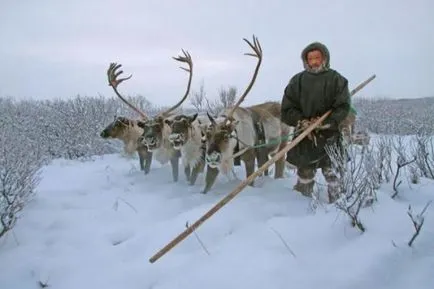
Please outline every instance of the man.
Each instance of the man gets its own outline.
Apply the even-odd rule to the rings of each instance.
[[[320,167],[328,185],[328,194],[330,203],[334,202],[339,195],[337,177],[332,168],[332,162],[325,149],[326,145],[335,145],[341,148],[342,140],[340,129],[342,121],[346,118],[350,110],[350,95],[347,79],[336,71],[330,68],[330,54],[328,49],[323,43],[315,42],[310,44],[302,51],[301,56],[305,70],[292,77],[285,89],[281,107],[281,118],[283,123],[295,127],[298,134],[329,110],[333,111],[317,129],[288,152],[287,161],[297,167],[298,179],[294,189],[309,197],[312,195],[316,170]]]

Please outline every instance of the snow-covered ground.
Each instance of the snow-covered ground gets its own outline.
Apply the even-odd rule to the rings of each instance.
[[[292,288],[394,288],[434,288],[434,206],[428,208],[424,226],[412,249],[406,245],[415,230],[406,212],[410,203],[417,213],[434,197],[434,182],[422,178],[420,184],[409,186],[404,180],[398,199],[390,199],[392,188],[385,184],[378,193],[378,202],[372,207],[363,209],[361,219],[366,228],[364,235],[351,226],[346,216],[331,205],[322,205],[313,210],[310,200],[291,190],[295,180],[294,173],[284,180],[262,179],[257,188],[248,187],[186,239],[153,264],[149,263],[149,258],[186,228],[186,223],[192,224],[234,187],[240,181],[221,176],[211,192],[206,195],[199,194],[204,182],[202,174],[194,187],[188,186],[182,173],[178,184],[173,184],[169,166],[160,166],[154,162],[152,172],[145,177],[138,169],[138,159],[127,159],[117,155],[106,155],[87,162],[58,160],[44,168],[43,178],[35,198],[25,209],[13,232],[0,241],[0,289],[21,289],[40,288],[39,281],[57,289],[136,289],[167,289]],[[241,179],[245,171],[237,167],[237,173]],[[319,180],[323,182],[320,171]]]

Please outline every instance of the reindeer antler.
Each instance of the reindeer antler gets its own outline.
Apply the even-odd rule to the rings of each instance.
[[[126,80],[131,79],[132,75],[122,78],[118,79],[116,78],[124,72],[122,71],[116,71],[123,65],[115,63],[110,63],[107,73],[109,85],[110,86],[112,87],[118,97],[126,104],[132,109],[139,114],[145,119],[148,119],[147,115],[142,111],[138,108],[133,105],[128,101],[118,92],[117,87],[119,84]]]
[[[192,80],[193,70],[193,64],[192,59],[188,51],[186,51],[182,49],[184,56],[172,57],[174,59],[178,61],[183,62],[188,64],[189,68],[179,67],[182,69],[188,72],[189,72],[189,78],[186,91],[182,99],[176,104],[167,110],[159,114],[159,116],[165,116],[172,111],[179,107],[187,98],[188,94],[189,94]]]
[[[262,62],[262,49],[260,44],[256,36],[254,34],[253,37],[253,44],[248,40],[245,38],[242,39],[253,49],[254,53],[244,53],[244,55],[252,56],[258,58],[258,61],[252,78],[249,84],[244,92],[238,101],[230,111],[226,117],[225,121],[229,120],[232,118],[233,114],[236,109],[244,100],[247,95],[250,91],[257,77],[259,70],[259,68]]]

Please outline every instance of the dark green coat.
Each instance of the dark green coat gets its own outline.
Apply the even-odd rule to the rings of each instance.
[[[287,154],[287,161],[298,167],[320,167],[329,162],[329,160],[324,149],[325,143],[334,144],[339,144],[341,140],[341,135],[339,129],[339,123],[344,120],[350,111],[351,103],[347,79],[336,71],[330,68],[330,55],[326,46],[320,43],[316,42],[307,46],[302,53],[302,58],[305,70],[293,76],[290,80],[284,91],[281,108],[281,120],[288,125],[296,127],[299,121],[321,116],[330,109],[333,111],[323,124],[330,124],[332,128],[315,133],[317,140],[317,146],[307,138],[305,138]],[[307,65],[306,54],[313,49],[318,49],[322,51],[325,59],[323,69],[319,72],[311,72]]]

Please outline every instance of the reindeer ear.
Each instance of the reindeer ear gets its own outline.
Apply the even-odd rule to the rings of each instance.
[[[231,121],[230,125],[233,130],[237,125],[238,125],[240,121],[238,120],[233,119],[235,120]]]
[[[117,117],[117,120],[122,123],[126,125],[130,124],[129,123],[129,120],[125,117],[119,116],[121,117]]]
[[[215,125],[216,124],[215,120],[209,113],[208,111],[207,114],[207,115],[212,125]]]
[[[191,122],[195,121],[197,119],[198,113],[196,113],[190,117],[189,120]]]
[[[143,121],[139,121],[141,120],[137,121],[137,125],[141,128],[145,128],[145,122]]]

